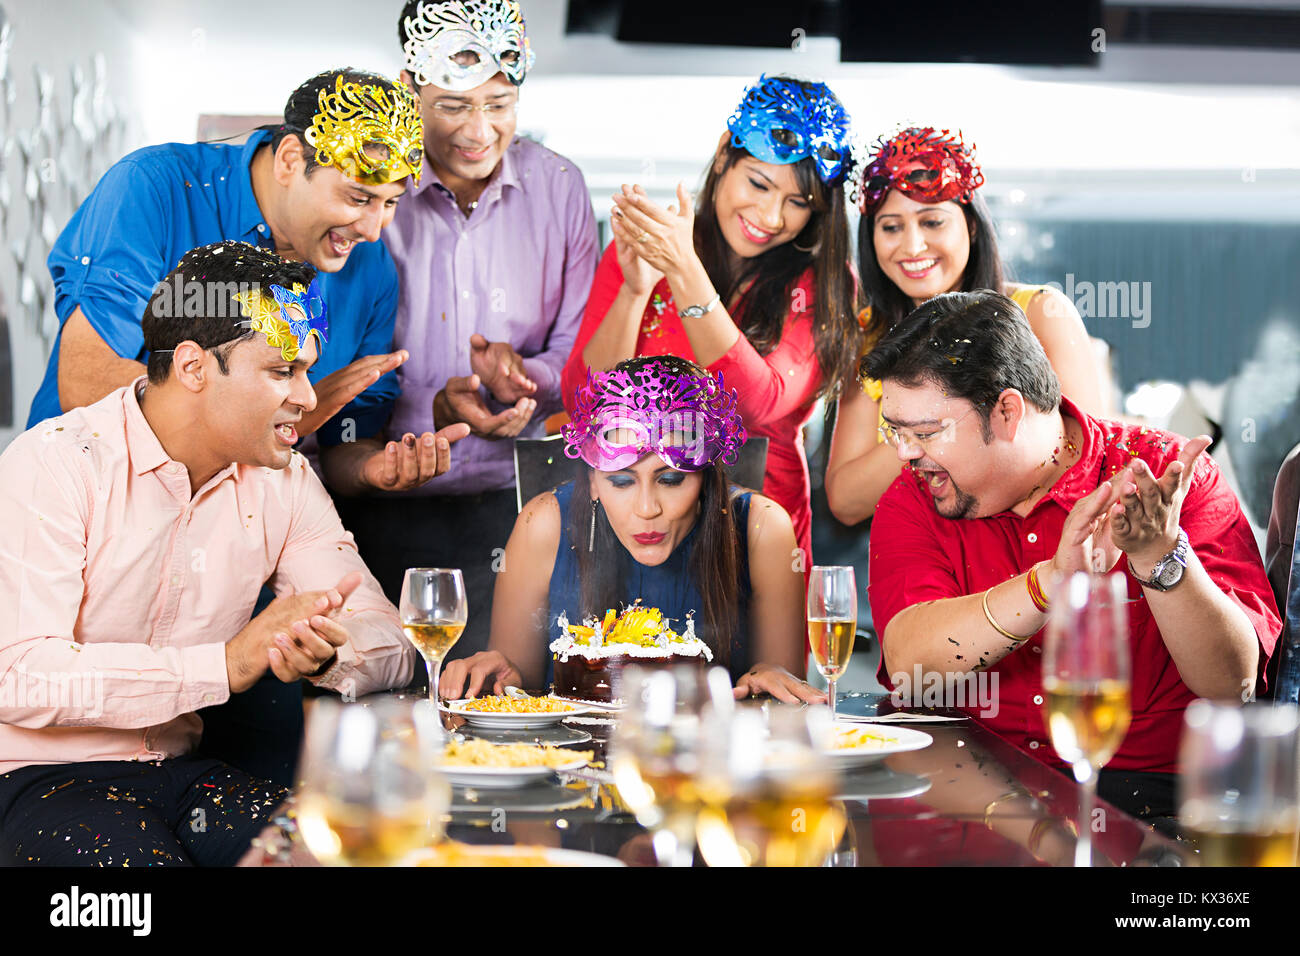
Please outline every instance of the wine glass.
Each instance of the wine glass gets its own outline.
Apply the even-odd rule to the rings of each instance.
[[[1059,581],[1054,591],[1044,643],[1042,669],[1045,715],[1051,741],[1059,757],[1070,765],[1081,790],[1075,866],[1091,866],[1091,818],[1099,771],[1114,755],[1126,735],[1131,717],[1126,578],[1121,574],[1101,576],[1079,572]]]
[[[726,747],[722,759],[706,761],[699,774],[703,792],[725,794],[725,800],[706,800],[696,826],[701,854],[710,866],[821,866],[828,861],[845,831],[846,815],[841,804],[833,800],[838,779],[829,757],[834,724],[829,710],[772,704],[761,707],[739,707],[724,734],[716,736]],[[725,775],[721,781],[711,779],[716,772]]]
[[[857,596],[854,568],[847,566],[813,566],[807,596],[807,621],[809,641],[817,669],[827,682],[831,717],[836,718],[837,681],[846,668],[852,652],[857,622]]]
[[[1198,700],[1186,708],[1180,754],[1179,819],[1197,841],[1204,866],[1295,866],[1297,862],[1297,835],[1300,830],[1300,803],[1297,779],[1297,709],[1294,705],[1229,704]]]
[[[706,740],[726,725],[734,704],[729,675],[724,669],[681,664],[666,668],[627,667],[623,671],[615,694],[627,703],[614,732],[610,745],[611,771],[621,799],[636,815],[639,823],[652,830],[655,856],[661,866],[692,866],[696,817],[703,802],[710,797],[700,787],[699,776]]]
[[[305,731],[300,783],[296,795],[298,830],[311,854],[327,865],[356,866],[392,865],[412,852],[441,838],[443,830],[442,816],[450,805],[450,788],[434,764],[444,740],[436,710],[429,702],[381,698],[374,701],[347,703],[324,697],[313,703]]]
[[[425,660],[429,684],[429,698],[436,706],[439,701],[437,690],[441,662],[460,637],[467,623],[467,598],[462,573],[460,569],[412,568],[405,572],[399,610],[404,633]]]

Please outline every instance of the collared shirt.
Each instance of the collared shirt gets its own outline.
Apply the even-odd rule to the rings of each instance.
[[[154,287],[193,248],[224,240],[239,240],[274,250],[275,243],[252,190],[250,164],[258,148],[269,142],[269,132],[257,132],[243,145],[170,143],[136,150],[111,167],[73,216],[54,245],[47,262],[54,284],[56,314],[62,324],[78,306],[96,332],[123,358],[146,362],[141,320]],[[357,244],[340,272],[318,274],[329,322],[328,343],[307,376],[314,383],[362,356],[390,352],[398,290],[396,270],[382,242]],[[335,441],[352,418],[355,438],[378,434],[389,416],[398,385],[391,372],[362,393],[319,432],[322,441]],[[28,428],[61,412],[57,385],[61,330],[28,418]]]
[[[984,518],[951,520],[940,516],[917,474],[907,469],[884,493],[872,521],[869,590],[873,619],[881,636],[897,613],[914,604],[980,593],[1054,556],[1069,509],[1138,456],[1159,476],[1180,455],[1185,440],[1171,433],[1090,417],[1063,398],[1061,411],[1082,424],[1080,456],[1025,518],[1008,511]],[[1281,625],[1250,525],[1212,458],[1203,454],[1194,467],[1192,484],[1181,506],[1180,523],[1211,580],[1246,614],[1259,640],[1261,670],[1272,652]],[[1132,724],[1109,769],[1175,772],[1183,710],[1196,697],[1181,679],[1147,603],[1144,589],[1127,572],[1127,557],[1122,555],[1115,571],[1126,574],[1128,582]],[[1041,672],[1043,630],[991,667],[988,687],[997,689],[997,713],[979,718],[1000,735],[1045,762],[1059,765],[1044,724]],[[882,656],[880,680],[892,681]],[[981,712],[978,706],[965,708],[974,716]]]
[[[412,356],[397,372],[402,387],[387,437],[433,430],[432,402],[450,377],[471,375],[470,336],[477,332],[488,340],[508,342],[524,359],[526,374],[538,384],[536,411],[520,437],[540,437],[546,416],[561,407],[560,373],[573,345],[599,256],[594,218],[583,175],[571,161],[527,139],[516,137],[468,218],[427,161],[418,190],[401,203],[385,237],[401,278],[395,342]],[[406,495],[469,494],[514,487],[513,442],[469,436],[454,445],[452,470]],[[492,412],[505,408],[482,390]]]
[[[350,571],[364,575],[339,618],[351,634],[332,667],[314,683],[354,695],[409,682],[416,653],[402,635],[396,612],[364,565],[316,475],[297,452],[285,470],[231,464],[191,494],[188,469],[168,456],[146,420],[136,397],[143,378],[93,404],[44,422],[16,438],[0,458],[0,677],[0,774],[24,765],[103,760],[156,760],[188,753],[199,740],[202,723],[194,711],[229,699],[225,646],[248,622],[264,581],[279,595],[331,588]]]

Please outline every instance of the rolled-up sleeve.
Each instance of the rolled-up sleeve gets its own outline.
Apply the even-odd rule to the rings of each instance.
[[[336,662],[325,674],[314,680],[315,685],[353,695],[405,685],[413,679],[416,651],[403,635],[398,614],[357,552],[352,534],[344,529],[330,498],[311,468],[295,461],[292,517],[289,534],[270,584],[277,595],[332,588],[345,576],[355,571],[362,573],[362,583],[348,596],[339,620],[349,632],[349,641],[339,649]]]
[[[128,160],[113,165],[76,213],[52,249],[47,262],[54,285],[56,314],[62,323],[78,306],[92,327],[109,346],[123,358],[143,360],[145,354],[141,318],[158,280],[178,264],[167,260],[169,222],[182,212],[158,188],[155,176],[139,162]]]
[[[74,446],[42,442],[34,430],[17,438],[0,459],[0,583],[0,722],[26,728],[65,727],[145,728],[229,698],[224,643],[155,648],[141,641],[139,633],[122,633],[122,641],[78,642],[75,630],[84,595],[87,529],[92,506],[92,475]]]

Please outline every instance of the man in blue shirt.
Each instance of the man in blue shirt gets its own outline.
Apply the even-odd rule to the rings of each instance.
[[[309,374],[319,403],[298,429],[304,437],[321,428],[325,444],[361,442],[370,454],[350,457],[358,483],[390,491],[414,486],[448,469],[450,443],[462,435],[461,429],[385,443],[372,439],[386,424],[399,388],[393,371],[407,357],[404,351],[391,351],[398,292],[398,275],[386,248],[378,241],[411,177],[418,181],[421,165],[422,127],[418,105],[403,84],[353,70],[332,70],[306,81],[287,101],[283,126],[257,131],[244,145],[168,144],[138,150],[113,165],[63,230],[48,259],[61,328],[27,425],[90,403],[145,374],[141,317],[156,283],[192,248],[223,240],[239,240],[274,250],[284,258],[306,260],[317,268],[331,327],[331,342]]]
[[[344,69],[325,72],[304,83],[288,98],[282,125],[255,133],[246,144],[164,144],[132,152],[108,171],[62,232],[48,259],[61,329],[27,425],[95,401],[146,374],[142,319],[156,284],[193,248],[225,240],[241,240],[316,267],[330,327],[329,342],[308,374],[318,402],[297,426],[305,453],[320,439],[345,461],[348,479],[378,490],[411,488],[449,469],[450,444],[469,432],[465,424],[385,443],[377,437],[386,423],[399,388],[393,372],[408,354],[391,350],[398,293],[398,272],[380,238],[410,180],[418,181],[422,160],[422,125],[418,104],[404,85],[373,74]],[[271,680],[204,712],[203,751],[257,776],[290,785],[302,722],[301,688]]]

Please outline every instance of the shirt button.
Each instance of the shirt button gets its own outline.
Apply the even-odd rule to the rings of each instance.
[[[1035,750],[1039,748],[1039,741],[1030,741],[1028,745],[1030,750]]]
[[[1038,537],[1036,533],[1030,532],[1027,536],[1027,541],[1030,543],[1036,543]]]
[[[465,298],[469,298],[470,294],[469,290],[463,290],[462,293],[462,297]]]
[[[171,586],[179,586],[181,583],[181,577],[178,575],[173,575],[170,580]]]
[[[264,234],[266,231],[266,226],[263,224],[259,224],[256,228],[259,233]]]
[[[1043,701],[1043,697],[1040,695],[1035,695],[1033,698],[1033,703],[1036,705],[1042,705]]]
[[[84,256],[80,260],[82,265],[89,265],[91,261],[90,257]]]
[[[1037,654],[1041,654],[1042,650],[1040,646],[1034,646],[1032,649],[1033,652]]]

